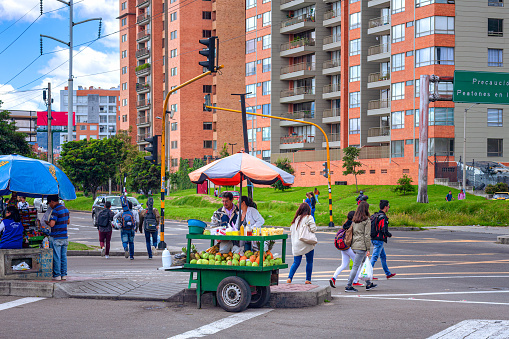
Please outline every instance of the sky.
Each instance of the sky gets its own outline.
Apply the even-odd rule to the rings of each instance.
[[[40,0],[0,0],[0,74],[0,99],[3,103],[0,109],[27,110],[47,110],[42,97],[42,89],[47,87],[51,83],[54,111],[62,110],[67,111],[67,107],[60,108],[60,93],[67,85],[69,70],[69,51],[68,46],[47,38],[43,38],[43,56],[40,52],[40,34],[54,37],[65,42],[69,42],[69,6],[55,0],[43,0],[43,12],[41,16]],[[75,91],[79,85],[86,87],[93,86],[107,89],[119,86],[119,26],[117,18],[119,11],[118,0],[74,0],[74,22],[102,17],[101,39],[98,39],[99,21],[93,21],[74,26],[73,35],[74,43],[73,74]]]

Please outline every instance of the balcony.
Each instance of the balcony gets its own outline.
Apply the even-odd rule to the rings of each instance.
[[[287,66],[281,68],[280,74],[280,80],[295,80],[312,77],[316,76],[316,70],[315,63],[304,62]]]
[[[322,123],[327,124],[335,124],[340,122],[340,109],[338,108],[334,108],[330,109],[323,110]]]
[[[147,59],[150,55],[150,49],[146,48],[140,48],[142,49],[138,49],[135,53],[136,58],[140,60]]]
[[[323,87],[323,91],[322,98],[330,100],[335,99],[339,99],[340,97],[340,89],[341,85],[340,83],[336,83],[334,84],[330,84]]]
[[[306,135],[294,135],[290,136],[280,137],[280,149],[286,149],[284,150],[293,149],[312,149],[316,147],[315,138],[314,136]]]
[[[151,67],[149,63],[145,63],[136,67],[135,70],[136,76],[140,77],[142,76],[146,76],[150,74]]]
[[[136,83],[136,91],[139,95],[140,94],[146,93],[150,91],[150,87],[149,83]]]
[[[390,33],[391,25],[390,16],[383,16],[378,18],[370,19],[368,25],[368,34],[381,35],[391,34]]]
[[[368,116],[373,115],[389,115],[391,111],[391,101],[386,99],[380,99],[378,100],[373,100],[369,101],[368,106],[367,114]]]
[[[340,148],[340,133],[328,133],[327,136],[329,143],[329,148]],[[322,147],[325,148],[327,147],[327,143],[325,141],[322,143]]]
[[[328,36],[323,39],[323,50],[325,51],[329,51],[340,50],[341,48],[341,34],[337,34],[335,35]]]
[[[372,46],[368,48],[368,52],[367,61],[371,61],[382,62],[390,61],[391,51],[390,44],[380,44],[382,45],[378,45]]]
[[[325,27],[338,26],[341,22],[341,12],[338,8],[338,10],[331,10],[325,13],[324,15],[323,26]]]
[[[391,0],[371,0],[369,1],[368,2],[368,7],[373,8],[389,8],[391,4]]]
[[[368,131],[368,135],[367,142],[369,143],[373,143],[390,142],[390,129],[387,125],[386,127],[380,127],[370,128]]]
[[[306,39],[300,39],[289,42],[281,45],[280,48],[280,57],[296,57],[309,54],[315,53],[316,49],[315,44],[315,39],[304,38]]]
[[[142,133],[137,135],[137,143],[149,143],[143,139],[151,137],[153,136],[149,133]]]
[[[297,111],[295,112],[291,112],[283,113],[282,112],[281,117],[292,119],[300,120],[307,119],[313,119],[315,116],[314,111]],[[301,126],[306,124],[302,124],[304,123],[293,121],[289,121],[281,120],[280,122],[280,126],[282,127],[295,126]]]
[[[135,40],[139,43],[145,42],[149,40],[150,38],[150,30],[144,30],[137,33],[137,40]]]
[[[322,72],[323,75],[333,75],[340,74],[341,72],[341,64],[339,59],[335,59],[331,60],[328,60],[323,63]]]
[[[150,114],[144,114],[146,115],[138,116],[137,119],[137,126],[149,125],[151,123],[150,118]]]
[[[147,99],[138,100],[136,106],[139,111],[148,109],[150,106],[150,99],[147,98]]]
[[[280,93],[280,103],[297,103],[311,101],[315,100],[315,87],[298,87],[298,88],[287,90],[282,90]]]
[[[315,0],[281,0],[280,5],[280,10],[283,11],[294,11],[308,6],[315,5],[317,1]]]
[[[362,147],[360,150],[358,159],[372,159],[389,158],[390,156],[390,146],[370,146],[366,147]]]
[[[316,25],[315,23],[315,19],[314,15],[304,14],[281,22],[281,26],[280,31],[281,34],[292,34],[306,31],[314,29]]]
[[[150,14],[146,13],[147,14],[142,14],[138,16],[137,15],[137,19],[136,23],[139,25],[145,25],[150,22]]]
[[[385,73],[376,72],[378,73],[373,73],[369,74],[367,87],[368,89],[379,88],[389,88],[391,84],[390,77],[390,73]]]
[[[137,0],[137,5],[135,6],[141,9],[142,8],[148,7],[149,3],[150,5],[150,0]]]

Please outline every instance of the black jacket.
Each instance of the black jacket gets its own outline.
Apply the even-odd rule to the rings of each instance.
[[[393,236],[388,230],[389,220],[385,213],[381,210],[378,212],[371,216],[371,240],[379,240],[383,241],[387,244],[387,238]]]

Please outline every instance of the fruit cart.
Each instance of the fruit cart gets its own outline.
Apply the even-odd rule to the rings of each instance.
[[[215,292],[214,299],[214,305],[216,301],[223,309],[229,312],[243,312],[247,307],[258,308],[262,307],[270,300],[270,286],[278,284],[279,276],[279,270],[289,268],[285,262],[287,234],[264,236],[225,236],[194,234],[187,234],[187,245],[186,262],[182,268],[172,270],[190,272],[189,289],[192,284],[196,284],[197,306],[201,309],[201,296],[207,292]],[[260,254],[259,266],[240,266],[197,264],[190,264],[192,241],[196,239],[210,239],[212,247],[215,240],[260,241],[260,253],[264,253],[264,242],[272,240],[282,240],[282,263],[271,266],[264,266],[264,256]]]

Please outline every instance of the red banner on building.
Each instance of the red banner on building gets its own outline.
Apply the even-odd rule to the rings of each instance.
[[[52,111],[52,123],[51,121],[52,126],[67,126],[68,124],[68,112],[58,112]],[[37,114],[37,126],[46,126],[48,125],[47,116],[47,111],[38,111]],[[73,112],[73,126],[75,126],[75,112]]]

